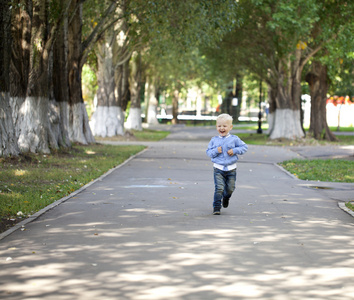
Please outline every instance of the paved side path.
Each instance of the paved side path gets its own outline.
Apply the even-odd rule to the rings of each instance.
[[[214,130],[177,128],[164,142],[149,143],[149,149],[60,205],[0,241],[0,299],[96,300],[147,299],[280,299],[330,299],[341,300],[354,299],[352,280],[354,276],[354,249],[353,217],[338,208],[338,202],[352,197],[353,185],[306,182],[295,179],[273,163],[300,156],[296,152],[285,148],[251,146],[238,164],[237,188],[228,208],[219,216],[212,216],[213,179],[211,163],[205,153],[206,146]],[[330,190],[315,188],[321,185],[334,189]]]

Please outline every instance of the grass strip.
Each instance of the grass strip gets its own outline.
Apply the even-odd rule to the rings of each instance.
[[[138,141],[158,141],[163,139],[169,135],[171,133],[168,131],[152,130],[148,129],[144,129],[141,131],[133,131],[134,136],[135,136]]]
[[[154,141],[158,141],[163,139],[168,136],[170,132],[168,131],[154,130],[146,129],[140,130],[142,131],[132,130],[126,131],[125,135],[123,136],[119,136],[119,135],[111,137],[95,137],[96,141],[100,142],[101,141]]]
[[[348,202],[344,205],[346,205],[346,207],[353,211],[354,211],[354,202]]]
[[[339,182],[354,183],[354,161],[342,160],[329,159],[325,160],[319,159],[306,160],[298,159],[291,160],[285,161],[279,164],[301,180],[321,181],[328,182]]]
[[[0,175],[0,215],[1,219],[17,221],[19,217],[25,218],[59,199],[73,192],[93,180],[97,178],[109,170],[117,166],[133,155],[146,148],[140,145],[132,146],[118,146],[95,144],[90,146],[75,145],[70,149],[55,151],[51,154],[28,154],[17,157],[1,158],[0,163],[1,170]]]
[[[270,140],[268,134],[259,134],[255,133],[234,133],[239,137],[246,143],[252,145],[256,145],[279,146],[315,146],[338,145],[354,145],[354,135],[338,135],[335,137],[339,140],[336,142],[331,142],[323,140],[316,140],[313,138],[305,138],[296,140],[282,139]]]

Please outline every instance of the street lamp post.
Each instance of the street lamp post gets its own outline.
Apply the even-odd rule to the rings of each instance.
[[[257,132],[258,134],[262,134],[262,127],[261,129],[262,123],[262,111],[261,107],[262,97],[262,80],[260,80],[259,95],[259,105],[258,122],[258,127]]]

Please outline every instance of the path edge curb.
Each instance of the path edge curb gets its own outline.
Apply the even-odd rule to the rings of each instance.
[[[273,165],[277,167],[286,174],[293,179],[297,180],[301,180],[298,177],[288,171],[278,163],[273,163]]]
[[[131,156],[126,160],[117,166],[109,170],[105,173],[96,179],[91,181],[79,189],[64,197],[55,201],[32,215],[24,220],[18,223],[9,229],[0,234],[0,241],[14,232],[24,227],[28,224],[39,218],[43,214],[65,202],[80,193],[93,184],[99,181],[101,181],[107,176],[116,170],[122,167],[136,157],[148,150],[148,146],[146,148],[139,152]]]
[[[354,211],[353,211],[346,207],[345,202],[338,202],[338,205],[340,209],[341,209],[352,216],[353,218],[354,216]]]

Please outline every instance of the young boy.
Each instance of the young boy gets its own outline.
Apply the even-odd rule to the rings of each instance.
[[[227,114],[220,114],[216,121],[216,126],[219,136],[213,137],[209,143],[206,153],[214,164],[214,181],[215,187],[213,207],[214,208],[213,215],[220,215],[221,205],[221,201],[224,208],[228,207],[230,198],[235,189],[236,177],[236,162],[238,159],[238,154],[243,154],[247,151],[248,147],[239,137],[230,134],[230,132],[233,127],[232,122],[233,120],[231,116]]]

